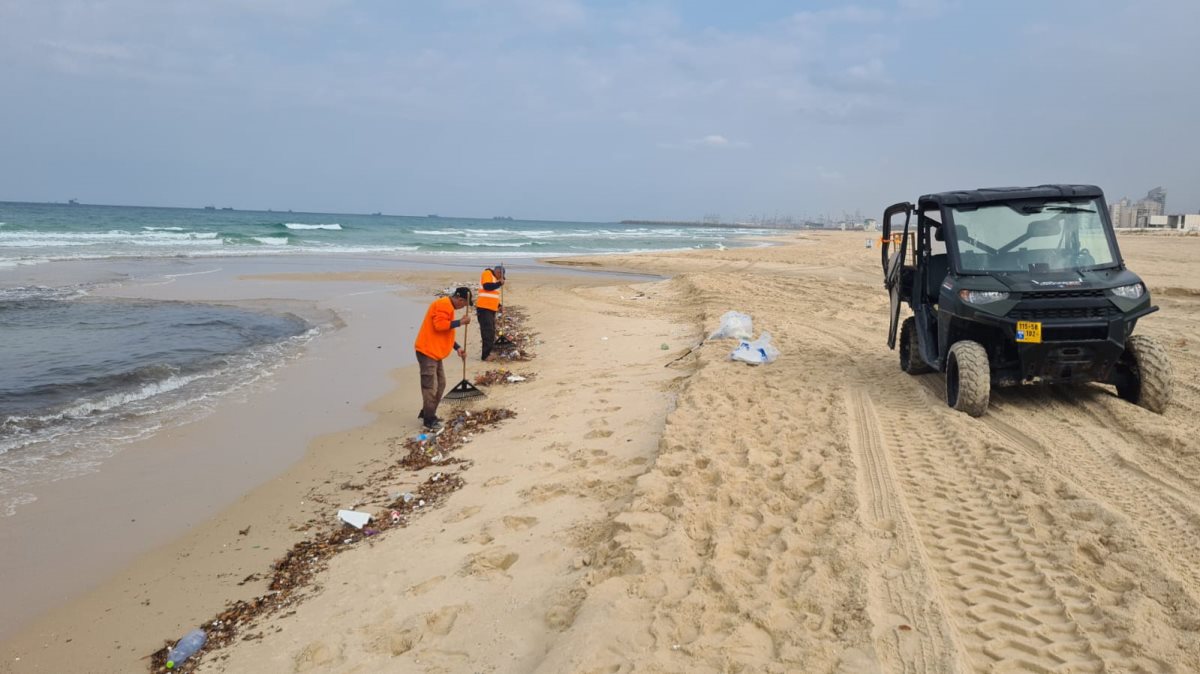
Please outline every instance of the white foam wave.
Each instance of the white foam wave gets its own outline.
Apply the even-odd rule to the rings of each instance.
[[[286,245],[289,241],[287,237],[250,237],[254,240],[265,245],[275,246]]]
[[[173,375],[162,380],[148,383],[137,390],[112,394],[95,401],[84,401],[53,414],[33,417],[23,416],[10,417],[4,424],[13,427],[25,426],[31,421],[46,425],[69,420],[90,420],[99,418],[102,414],[111,410],[179,389],[194,381],[213,376],[215,372],[183,376]],[[27,438],[18,437],[13,445],[20,446],[26,443]],[[15,447],[0,445],[0,455]]]
[[[533,242],[510,243],[506,242],[458,242],[457,245],[469,247],[523,247],[537,245]]]
[[[159,227],[145,226],[141,229],[149,231],[184,231],[183,227]]]
[[[110,243],[129,243],[137,245],[162,245],[198,243],[202,245],[220,244],[218,232],[192,232],[150,231],[133,233],[123,230],[112,230],[103,232],[14,232],[0,233],[0,248],[19,248],[85,246]]]
[[[342,226],[338,223],[322,224],[287,223],[286,223],[285,224],[286,229],[299,230],[329,230],[338,231],[342,230]]]
[[[413,230],[413,234],[428,235],[460,235],[465,232],[462,230]]]

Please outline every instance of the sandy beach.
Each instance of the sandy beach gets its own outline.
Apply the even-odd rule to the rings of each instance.
[[[523,308],[536,358],[504,366],[534,376],[525,382],[488,387],[488,398],[462,404],[462,409],[507,408],[518,416],[471,438],[455,455],[463,487],[406,523],[336,554],[295,606],[268,616],[229,647],[204,652],[196,672],[258,672],[1196,672],[1200,664],[1200,365],[1195,335],[1200,334],[1200,238],[1120,237],[1126,263],[1146,280],[1160,309],[1136,328],[1165,342],[1175,368],[1175,399],[1162,417],[1123,402],[1104,386],[996,389],[988,415],[975,419],[945,407],[939,375],[906,376],[885,344],[887,297],[882,290],[876,249],[865,249],[863,233],[792,234],[771,247],[563,259],[563,273],[515,273],[506,303]],[[360,483],[397,463],[401,442],[418,432],[416,370],[403,364],[378,372],[386,381],[354,423],[316,438],[273,474],[251,473],[238,495],[179,537],[169,537],[0,641],[0,671],[149,671],[150,654],[237,600],[263,596],[271,563],[303,536],[306,522],[331,527],[338,507],[371,511],[429,479],[438,468],[393,472],[386,482]],[[387,302],[426,304],[432,291],[469,275],[450,271],[390,271],[272,274],[241,282],[372,288],[357,311],[369,316]],[[703,339],[730,309],[749,313],[783,353],[777,363],[756,367],[728,360],[735,342]],[[663,280],[565,273],[601,269],[663,276]],[[403,352],[412,341],[406,327],[387,337]],[[363,343],[379,344],[381,325],[368,322]],[[474,348],[468,368],[483,371]]]

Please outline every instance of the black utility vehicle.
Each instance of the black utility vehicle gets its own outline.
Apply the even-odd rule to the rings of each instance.
[[[976,417],[986,412],[992,385],[1099,382],[1114,385],[1120,397],[1160,414],[1170,400],[1172,375],[1165,349],[1150,337],[1132,334],[1137,320],[1157,310],[1140,278],[1124,267],[1101,189],[1084,185],[1046,185],[1024,188],[995,188],[924,195],[915,204],[901,202],[886,209],[883,220],[882,257],[886,286],[892,298],[888,347],[896,348],[898,326],[900,368],[908,373],[945,372],[947,405]],[[901,302],[908,303],[914,314],[899,325]],[[915,232],[909,229],[915,215]]]

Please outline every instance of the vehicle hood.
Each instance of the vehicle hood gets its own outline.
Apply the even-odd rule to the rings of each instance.
[[[1028,272],[997,272],[992,276],[1011,291],[1024,293],[1054,291],[1066,291],[1078,289],[1105,289],[1141,282],[1141,278],[1127,269],[1110,268],[1094,270],[1077,270],[1032,274]]]

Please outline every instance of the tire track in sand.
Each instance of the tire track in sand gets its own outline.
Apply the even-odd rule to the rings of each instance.
[[[1138,667],[1124,652],[1126,643],[1092,639],[1087,626],[1102,635],[1103,627],[1087,594],[1070,585],[1059,565],[1040,548],[1023,513],[1009,500],[1000,497],[1005,491],[997,476],[972,453],[969,440],[952,433],[940,417],[922,406],[916,406],[899,390],[883,391],[879,423],[886,429],[886,444],[901,485],[956,626],[966,646],[974,670],[985,671],[1060,672],[1102,672],[1111,667],[1127,672]]]
[[[967,670],[965,650],[948,624],[947,609],[926,572],[929,561],[916,533],[912,517],[905,507],[894,472],[884,449],[874,408],[866,392],[857,387],[847,391],[846,408],[849,416],[850,446],[858,466],[859,497],[865,508],[860,512],[866,529],[878,542],[878,564],[868,580],[868,592],[874,600],[871,605],[882,604],[884,609],[871,610],[875,628],[873,638],[876,650],[888,671],[918,674],[943,671],[948,664],[952,672]]]
[[[1200,559],[1200,514],[1194,504],[1184,500],[1178,489],[1124,459],[1110,442],[1104,442],[1100,435],[1102,426],[1089,425],[1084,433],[1070,424],[1055,424],[1053,442],[1041,440],[1017,428],[1018,421],[1008,409],[993,410],[984,420],[986,426],[1037,462],[1049,463],[1054,470],[1096,498],[1114,506],[1130,520],[1138,523],[1139,535],[1193,592],[1200,587],[1200,577],[1195,560]],[[1054,406],[1065,405],[1055,401]]]

